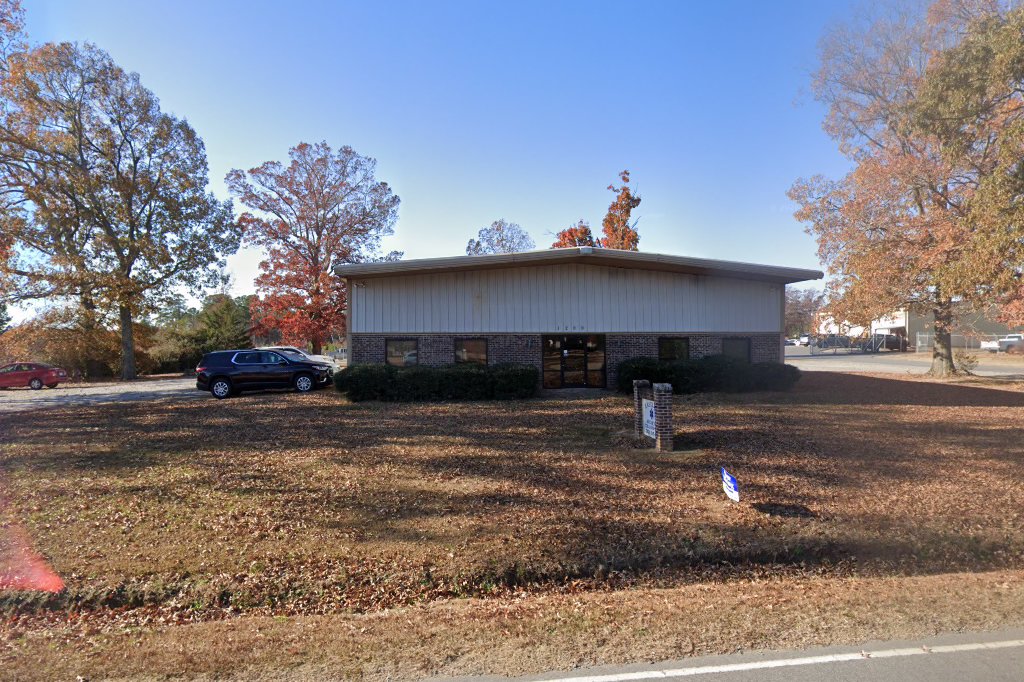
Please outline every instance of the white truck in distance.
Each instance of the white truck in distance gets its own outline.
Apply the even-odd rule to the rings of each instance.
[[[1024,351],[1024,334],[1009,334],[997,340],[986,341],[982,341],[980,345],[980,350],[986,350],[990,352],[1020,352]]]

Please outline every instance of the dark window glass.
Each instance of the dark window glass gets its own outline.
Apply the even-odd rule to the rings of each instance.
[[[285,360],[281,355],[274,352],[261,352],[261,362],[264,364],[276,364]]]
[[[484,339],[460,339],[455,341],[455,363],[461,364],[463,363],[480,364],[487,365],[487,341]]]
[[[659,350],[659,360],[672,362],[689,359],[689,338],[679,338],[663,337],[658,340]]]
[[[418,345],[416,339],[404,339],[400,340],[386,340],[386,363],[389,365],[399,367],[418,365]]]
[[[214,353],[206,356],[202,359],[200,364],[206,366],[226,366],[230,364],[231,354],[223,353]]]
[[[728,338],[722,340],[722,355],[739,359],[746,361],[750,360],[750,338]]]
[[[237,354],[234,359],[235,364],[260,364],[261,360],[261,353],[257,352],[243,352]]]

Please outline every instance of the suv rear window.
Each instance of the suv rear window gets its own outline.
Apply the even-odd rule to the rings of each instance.
[[[241,352],[236,354],[234,358],[234,364],[260,364],[264,363],[263,356],[267,355],[258,351],[251,351],[249,352]]]
[[[219,352],[215,353],[205,354],[200,363],[200,365],[207,366],[227,366],[230,362],[230,355],[226,353]]]

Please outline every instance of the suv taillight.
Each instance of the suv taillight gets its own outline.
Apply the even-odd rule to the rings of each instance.
[[[198,373],[204,372],[206,369],[206,367],[204,366],[197,366],[195,371]]]

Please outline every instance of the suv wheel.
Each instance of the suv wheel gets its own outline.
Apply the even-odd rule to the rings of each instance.
[[[297,392],[303,393],[311,391],[314,386],[313,378],[307,374],[299,374],[294,381],[294,386]]]
[[[226,399],[232,395],[232,384],[226,379],[222,378],[218,378],[211,383],[210,388],[211,393],[218,399]]]
[[[39,390],[43,388],[43,383],[41,379],[37,378],[32,378],[29,384],[30,388],[34,390]]]

